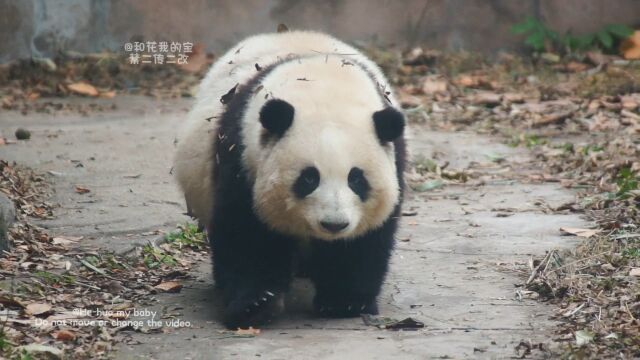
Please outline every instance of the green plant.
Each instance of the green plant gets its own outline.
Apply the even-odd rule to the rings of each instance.
[[[147,268],[156,268],[162,266],[160,265],[175,266],[177,262],[172,255],[166,253],[160,248],[154,246],[149,244],[142,247],[143,261]]]
[[[524,43],[530,47],[535,51],[540,52],[560,39],[560,35],[556,32],[550,29],[541,21],[533,17],[527,17],[523,22],[513,25],[511,31],[516,34],[526,35]]]
[[[604,147],[600,145],[596,144],[587,144],[587,145],[581,148],[581,153],[586,156],[595,152],[600,152],[604,151]]]
[[[568,32],[562,36],[556,31],[551,29],[543,22],[533,17],[527,17],[523,22],[513,25],[511,31],[516,34],[526,35],[524,43],[535,51],[540,52],[544,50],[550,51],[557,50],[564,50],[569,52],[576,51],[582,51],[597,48],[607,51],[613,50],[617,40],[628,38],[633,33],[633,29],[623,24],[609,24],[604,26],[596,32],[583,35],[575,36]]]
[[[574,36],[569,33],[566,34],[562,39],[563,44],[571,51],[582,50],[598,47],[606,51],[610,51],[614,49],[614,44],[616,43],[616,39],[624,39],[628,37],[633,33],[633,29],[621,24],[611,24],[606,25],[596,32],[580,36]]]
[[[640,259],[640,248],[638,247],[631,247],[626,249],[622,252],[623,257],[632,258]]]
[[[626,197],[630,191],[639,189],[639,184],[638,177],[633,173],[629,167],[622,167],[616,177],[616,182],[618,186],[618,191],[616,195],[619,197]]]
[[[11,348],[11,343],[7,336],[6,332],[5,331],[5,323],[4,322],[0,328],[0,355]]]
[[[513,147],[517,147],[523,145],[529,148],[536,147],[534,146],[545,145],[549,141],[540,136],[535,134],[529,134],[523,133],[519,135],[514,135],[508,143],[509,146]]]
[[[180,249],[184,247],[189,247],[195,250],[201,250],[205,247],[206,243],[206,239],[204,233],[200,231],[196,225],[191,223],[187,223],[178,226],[178,231],[171,232],[165,236],[167,242]]]
[[[64,274],[61,275],[46,271],[36,271],[33,275],[38,278],[46,284],[49,285],[74,285],[76,282],[75,277],[70,275]]]

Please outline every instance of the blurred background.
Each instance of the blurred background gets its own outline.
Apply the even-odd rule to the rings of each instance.
[[[137,39],[151,40],[189,41],[203,44],[208,52],[218,53],[248,35],[275,30],[278,23],[286,23],[290,28],[323,30],[347,41],[376,41],[382,44],[413,45],[419,43],[427,46],[453,50],[463,49],[491,53],[501,50],[524,50],[521,39],[511,33],[508,28],[528,16],[544,20],[548,27],[563,33],[583,34],[596,31],[606,24],[615,23],[631,26],[639,25],[640,0],[564,0],[523,0],[519,1],[499,0],[406,0],[402,1],[382,0],[339,0],[317,1],[295,0],[171,0],[165,1],[141,0],[0,0],[0,62],[32,56],[51,57],[58,51],[98,52],[105,49],[114,50],[122,49],[124,43]]]

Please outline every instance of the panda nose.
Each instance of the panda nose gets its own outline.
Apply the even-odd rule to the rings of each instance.
[[[322,221],[319,223],[323,226],[322,227],[329,231],[333,233],[337,233],[345,229],[349,224],[348,222],[338,222]]]

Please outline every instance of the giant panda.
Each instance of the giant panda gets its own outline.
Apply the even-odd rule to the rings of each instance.
[[[178,139],[174,170],[179,185],[184,193],[188,209],[206,228],[212,252],[214,280],[222,295],[224,324],[230,328],[257,326],[273,320],[283,309],[283,298],[295,274],[307,276],[315,286],[313,310],[320,317],[348,317],[378,313],[377,298],[387,271],[401,206],[405,157],[404,119],[387,81],[378,67],[356,49],[330,36],[317,32],[291,31],[253,36],[239,43],[215,62],[200,85],[194,106]]]

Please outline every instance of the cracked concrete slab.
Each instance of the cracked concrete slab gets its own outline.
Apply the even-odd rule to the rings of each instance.
[[[154,309],[191,323],[189,328],[169,328],[160,333],[123,333],[128,341],[120,344],[115,356],[122,359],[226,358],[307,359],[353,359],[503,358],[512,356],[520,340],[548,341],[554,324],[549,318],[551,308],[531,300],[516,300],[514,285],[522,281],[513,273],[505,270],[503,264],[525,263],[531,255],[539,255],[551,248],[571,247],[574,243],[571,238],[559,236],[560,226],[585,227],[578,215],[547,214],[545,204],[556,206],[574,198],[572,193],[556,184],[537,185],[493,178],[482,185],[454,185],[432,192],[408,194],[405,207],[417,213],[403,218],[391,266],[380,300],[381,315],[395,318],[412,317],[425,323],[426,328],[415,331],[386,331],[366,326],[361,319],[326,320],[313,318],[309,313],[313,289],[306,281],[297,281],[287,300],[289,310],[282,319],[263,329],[260,335],[252,338],[241,338],[226,332],[216,318],[210,263],[201,263],[193,272],[194,277],[179,294],[159,294]],[[55,116],[39,114],[20,115],[12,112],[0,113],[0,130],[7,136],[19,126],[29,128],[33,139],[0,148],[0,157],[50,173],[56,193],[52,201],[60,204],[55,219],[39,222],[55,235],[85,236],[83,246],[119,251],[150,240],[154,229],[173,229],[175,224],[186,220],[184,205],[170,174],[174,134],[190,103],[185,100],[159,101],[137,97],[116,98],[117,110],[84,117],[72,114]],[[416,130],[410,143],[412,154],[436,155],[456,169],[487,162],[487,154],[499,154],[514,164],[528,159],[526,150],[509,148],[493,139],[470,133],[444,133]],[[75,185],[87,187],[91,193],[76,194]]]

